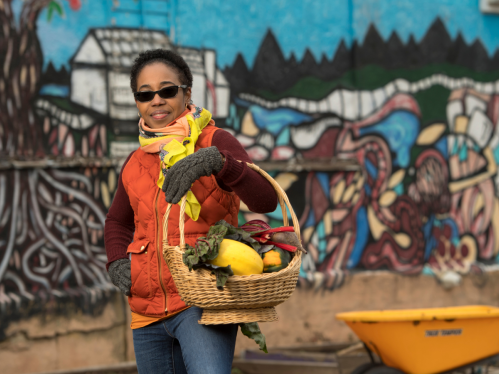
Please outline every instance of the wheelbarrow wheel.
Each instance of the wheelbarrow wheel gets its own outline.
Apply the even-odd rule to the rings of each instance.
[[[380,366],[379,364],[375,366],[372,366],[362,373],[365,374],[405,374],[401,370],[381,364]]]
[[[383,364],[369,362],[371,363],[366,363],[359,366],[352,371],[351,374],[364,374],[368,372],[369,370],[378,366],[382,365]]]

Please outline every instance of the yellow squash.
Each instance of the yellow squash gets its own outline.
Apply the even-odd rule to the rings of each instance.
[[[242,275],[261,274],[263,271],[263,261],[257,252],[252,248],[240,242],[228,239],[224,239],[221,243],[218,256],[214,260],[208,261],[211,264],[224,267],[230,264],[234,275]]]

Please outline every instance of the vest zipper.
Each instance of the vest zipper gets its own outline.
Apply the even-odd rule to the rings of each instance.
[[[167,295],[162,276],[162,270],[161,245],[160,236],[161,230],[160,225],[162,221],[160,219],[158,209],[158,202],[160,194],[159,188],[156,197],[155,205],[156,221],[157,221],[156,228],[156,236],[157,248],[156,248],[158,263],[159,275],[159,279],[162,290],[164,294],[164,300],[165,312],[167,312]]]

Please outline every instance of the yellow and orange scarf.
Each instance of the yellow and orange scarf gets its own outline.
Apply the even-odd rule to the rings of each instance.
[[[159,176],[157,183],[158,187],[162,188],[166,173],[176,162],[194,153],[196,142],[203,129],[210,124],[214,124],[211,113],[205,109],[190,105],[182,114],[169,124],[163,128],[155,129],[148,127],[142,117],[139,122],[139,140],[142,150],[147,153],[159,153],[161,164]],[[198,220],[201,207],[195,196],[190,189],[187,194],[186,214],[195,221]]]

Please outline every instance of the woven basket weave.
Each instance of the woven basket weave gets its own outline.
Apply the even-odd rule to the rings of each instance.
[[[172,205],[168,206],[163,219],[163,254],[181,298],[187,305],[200,307],[204,309],[200,324],[220,324],[262,322],[268,322],[277,320],[277,315],[274,307],[287,300],[295,289],[301,264],[301,251],[297,249],[287,267],[278,272],[244,276],[230,276],[223,290],[218,290],[216,286],[216,278],[209,270],[201,269],[191,272],[182,260],[182,255],[185,250],[184,225],[186,197],[184,197],[181,204],[179,225],[180,235],[180,246],[172,246],[168,245],[168,219]],[[295,232],[300,240],[300,227],[296,216],[284,191],[274,179],[256,165],[248,163],[249,167],[258,172],[270,182],[276,191],[283,214],[284,226],[288,226],[289,222],[286,209],[286,205],[291,215]]]

